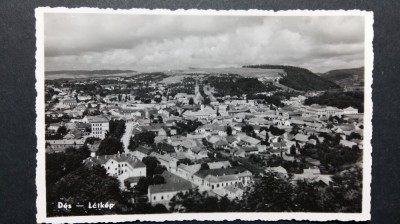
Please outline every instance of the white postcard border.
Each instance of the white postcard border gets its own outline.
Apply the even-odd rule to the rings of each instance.
[[[37,96],[36,99],[36,111],[37,115],[36,120],[37,152],[36,157],[37,161],[36,176],[37,198],[36,204],[37,208],[37,222],[56,223],[83,223],[106,222],[143,221],[154,221],[197,220],[201,221],[210,220],[220,221],[225,220],[266,220],[270,221],[283,220],[296,220],[325,221],[332,220],[349,221],[353,220],[358,221],[370,220],[371,198],[370,192],[371,192],[372,147],[371,143],[372,135],[372,92],[373,48],[372,42],[373,38],[373,12],[354,10],[315,10],[317,11],[306,10],[270,11],[256,10],[182,10],[156,9],[152,10],[146,9],[120,9],[116,10],[112,9],[84,8],[66,8],[60,7],[56,8],[44,7],[40,7],[35,9],[36,25],[36,85]],[[364,105],[364,140],[363,167],[363,190],[362,213],[192,213],[152,214],[140,215],[136,214],[126,215],[79,216],[57,217],[46,217],[46,200],[45,169],[45,142],[44,135],[45,125],[44,112],[45,112],[44,101],[44,13],[79,13],[134,14],[165,15],[213,15],[222,16],[226,15],[239,16],[364,16],[365,20],[365,32],[364,65],[365,69],[364,96],[365,100]]]

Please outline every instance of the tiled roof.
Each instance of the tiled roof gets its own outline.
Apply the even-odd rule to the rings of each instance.
[[[87,118],[90,124],[91,123],[105,123],[109,122],[108,118],[107,118],[104,116],[87,116]]]
[[[107,163],[111,159],[118,162],[118,163],[125,162],[131,165],[132,168],[139,168],[146,167],[145,164],[136,158],[129,154],[117,154],[113,155],[107,155],[92,157],[85,159],[84,164],[89,166],[96,165],[103,165]]]
[[[219,169],[200,170],[194,174],[197,176],[201,178],[204,178],[208,176],[209,175],[216,176],[231,175],[238,174],[242,172],[245,172],[246,170],[245,168],[237,166],[238,167],[234,167]]]
[[[79,145],[83,145],[85,141],[85,139],[64,139],[60,140],[46,140],[46,143],[49,143],[51,145],[61,145],[59,144],[64,145],[62,144],[67,145],[72,145],[76,144]]]
[[[192,184],[188,181],[184,181],[186,182],[175,183],[171,183],[156,185],[151,185],[149,186],[149,190],[150,194],[158,193],[171,192],[175,192],[184,191],[188,190],[192,188]]]

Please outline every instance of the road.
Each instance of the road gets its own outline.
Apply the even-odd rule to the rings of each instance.
[[[279,83],[273,82],[273,86],[274,84],[275,86],[283,89],[284,90],[289,91],[300,92],[304,92],[302,91],[296,90],[292,88],[286,86]]]
[[[122,142],[124,146],[124,150],[126,154],[127,153],[129,152],[128,145],[129,147],[129,142],[132,132],[132,131],[134,127],[134,123],[132,122],[127,122],[126,125],[125,132],[121,139]]]

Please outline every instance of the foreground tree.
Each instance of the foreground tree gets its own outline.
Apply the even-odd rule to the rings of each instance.
[[[220,200],[216,197],[208,195],[206,191],[200,192],[198,188],[194,188],[196,189],[191,189],[186,192],[179,192],[171,199],[170,204],[170,211],[173,212],[217,212],[229,209],[229,210],[233,211],[231,202],[225,198],[223,201]]]
[[[66,148],[65,152],[49,154],[46,154],[46,185],[48,186],[52,185],[61,179],[62,177],[79,168],[83,165],[83,160],[90,156],[90,152],[86,145],[78,149],[72,148]]]
[[[111,137],[106,137],[108,138],[103,139],[100,144],[99,146],[98,153],[100,155],[113,155],[118,153],[122,153],[124,152],[123,147],[123,145],[121,141],[115,138]]]
[[[356,213],[362,211],[362,169],[359,167],[353,167],[349,169],[344,171],[332,177],[334,183],[326,189],[324,197],[324,206],[326,211],[335,212],[351,212]]]
[[[260,180],[255,182],[252,187],[245,191],[243,198],[244,199],[242,203],[244,211],[253,212],[289,212],[294,210],[294,206],[292,200],[294,192],[293,186],[288,178],[273,172],[266,172]]]
[[[97,166],[89,168],[83,166],[72,172],[61,179],[48,189],[47,200],[48,200],[47,207],[48,215],[52,216],[69,215],[107,214],[111,214],[116,213],[119,209],[118,204],[124,204],[124,199],[119,188],[119,182],[117,179],[107,175],[105,170],[102,166]],[[115,207],[111,209],[88,209],[88,203],[101,202],[115,203]],[[58,205],[59,201],[60,203],[74,205],[69,208],[58,209]],[[82,207],[76,207],[75,204],[80,204],[85,205]]]
[[[227,135],[230,136],[232,135],[232,129],[229,125],[226,129]]]

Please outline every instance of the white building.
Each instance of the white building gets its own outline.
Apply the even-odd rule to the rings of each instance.
[[[352,107],[348,107],[348,108],[343,109],[343,114],[346,115],[358,114],[358,109]]]
[[[124,182],[127,178],[134,177],[146,177],[146,168],[145,164],[135,157],[129,154],[116,154],[114,155],[107,155],[92,157],[87,158],[83,163],[87,166],[91,166],[100,165],[104,167],[108,175],[118,178],[120,182],[122,189],[124,186]]]
[[[105,137],[106,132],[109,131],[109,119],[103,116],[86,116],[83,120],[84,122],[92,124],[91,125],[91,137],[95,137],[97,138],[104,139]]]
[[[156,185],[150,185],[148,189],[148,198],[149,202],[153,205],[158,204],[162,204],[168,207],[170,201],[177,193],[181,192],[185,192],[192,188],[192,184],[191,183],[187,181],[182,181],[184,182],[175,183],[171,183]]]

